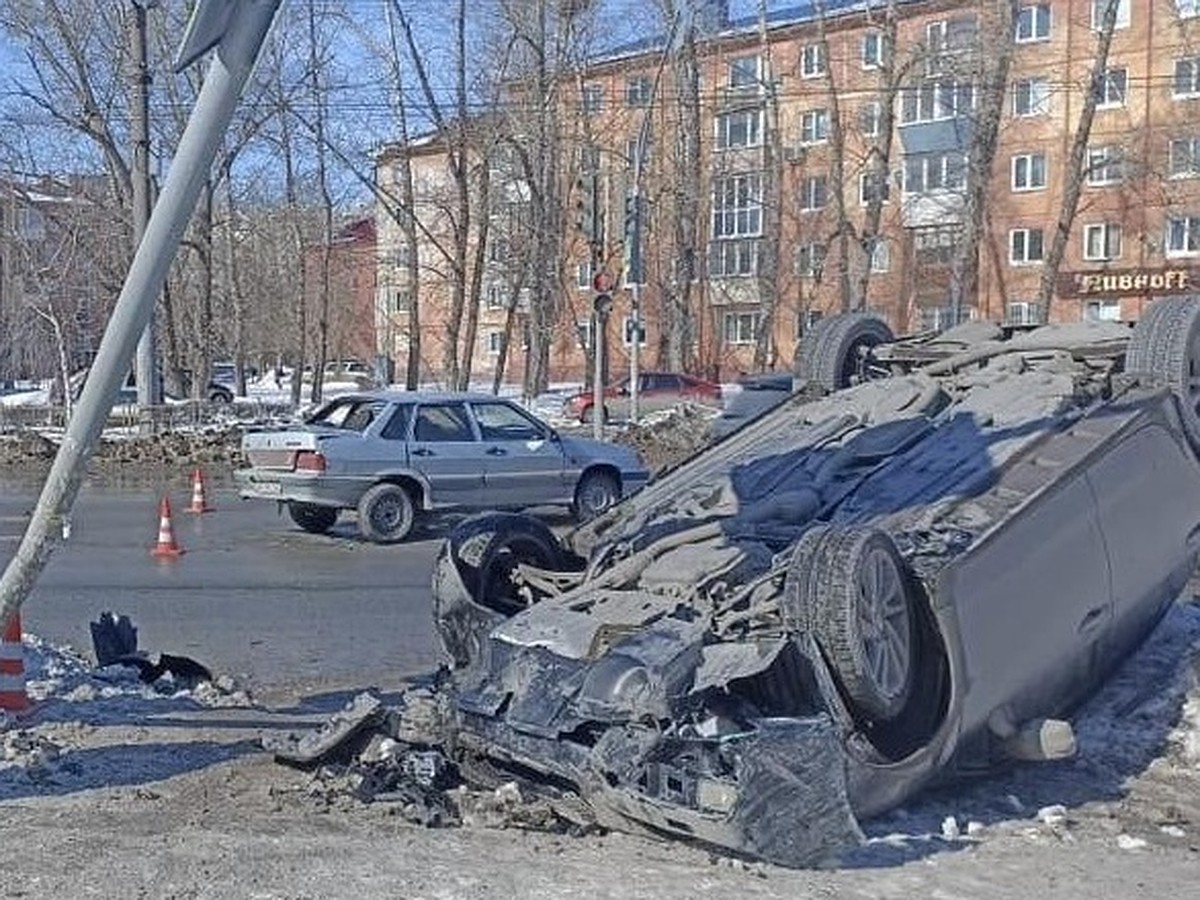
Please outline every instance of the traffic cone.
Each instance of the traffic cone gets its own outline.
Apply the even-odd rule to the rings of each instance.
[[[19,613],[14,613],[5,625],[0,643],[0,710],[10,712],[21,712],[27,710],[30,704],[26,689],[21,626]]]
[[[151,551],[151,555],[158,558],[176,558],[185,552],[176,542],[172,526],[169,500],[165,495],[160,502],[160,521],[157,544]]]
[[[187,510],[189,513],[200,514],[213,511],[213,507],[209,506],[206,500],[204,480],[203,472],[200,468],[196,468],[193,477],[193,489],[191,503]]]

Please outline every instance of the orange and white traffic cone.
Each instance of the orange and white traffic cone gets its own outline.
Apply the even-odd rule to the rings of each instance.
[[[174,535],[169,500],[165,495],[160,502],[160,522],[157,543],[151,551],[151,555],[157,558],[176,558],[185,552],[177,543]]]
[[[8,712],[22,712],[28,709],[30,705],[26,689],[21,626],[19,613],[14,613],[5,625],[0,643],[0,710]]]
[[[202,470],[196,467],[193,477],[193,487],[191,503],[187,510],[189,513],[200,514],[213,511],[213,507],[209,506],[206,500],[204,478]]]

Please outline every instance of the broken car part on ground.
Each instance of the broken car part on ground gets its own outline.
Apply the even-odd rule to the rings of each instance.
[[[1048,327],[1013,334],[975,322],[935,337],[894,341],[880,321],[859,313],[823,321],[807,341],[798,363],[810,387],[560,540],[535,517],[497,512],[466,521],[449,535],[435,566],[433,589],[438,633],[452,665],[440,743],[471,782],[502,784],[513,779],[569,810],[581,804],[604,826],[682,837],[789,866],[816,864],[859,840],[858,822],[896,805],[928,785],[1012,759],[1062,758],[1075,750],[1066,716],[1143,640],[1186,584],[1200,549],[1200,420],[1195,372],[1200,366],[1200,304],[1186,297],[1157,300],[1134,330],[1107,322]]]

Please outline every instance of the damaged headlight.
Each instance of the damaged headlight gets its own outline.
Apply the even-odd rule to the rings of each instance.
[[[661,683],[645,665],[627,656],[615,654],[605,657],[592,666],[585,678],[576,702],[580,714],[603,720],[624,719],[638,719],[646,716],[659,717],[667,714],[666,696]]]

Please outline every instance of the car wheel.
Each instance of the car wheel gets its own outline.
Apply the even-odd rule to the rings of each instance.
[[[294,501],[288,503],[288,512],[293,522],[306,532],[317,534],[327,533],[337,521],[339,514],[339,509]]]
[[[454,528],[443,543],[434,566],[432,589],[436,632],[443,649],[455,668],[464,669],[479,659],[488,632],[502,620],[526,607],[537,598],[523,595],[513,583],[511,577],[518,564],[524,563],[547,569],[562,568],[565,555],[556,537],[542,521],[527,515],[507,513],[491,513],[466,520]]]
[[[209,399],[211,403],[232,403],[233,399],[233,394],[227,390],[214,388],[210,390]]]
[[[581,423],[586,424],[592,424],[594,419],[594,406],[588,406],[582,411],[580,418]],[[609,415],[606,406],[603,411],[603,417],[602,422],[607,423],[609,419]]]
[[[884,320],[871,313],[850,313],[824,320],[812,331],[812,339],[801,351],[799,365],[801,377],[829,392],[836,391],[863,381],[887,377],[890,373],[871,364],[868,352],[872,347],[894,341],[894,334]]]
[[[586,522],[599,516],[621,500],[621,490],[617,478],[608,471],[592,469],[584,473],[576,488],[573,507],[574,514],[578,522]]]
[[[1178,400],[1185,432],[1194,450],[1200,453],[1200,303],[1189,297],[1171,297],[1153,301],[1135,328],[1126,352],[1125,371],[1155,379],[1171,389]]]
[[[906,566],[889,535],[875,528],[853,528],[820,534],[809,547],[808,576],[797,587],[801,621],[811,623],[817,643],[829,661],[845,693],[858,712],[874,722],[895,719],[909,701],[916,667],[913,588]]]
[[[381,483],[369,488],[362,496],[357,507],[359,531],[364,538],[376,543],[395,543],[403,540],[411,532],[415,518],[415,510],[412,498],[404,487],[390,483]]]

